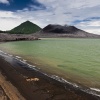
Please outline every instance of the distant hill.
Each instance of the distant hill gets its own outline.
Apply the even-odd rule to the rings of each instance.
[[[35,24],[31,23],[33,22],[27,21],[23,23],[13,29],[7,32],[14,34],[29,34],[37,32],[41,30],[41,28]]]
[[[82,30],[77,28],[74,26],[69,26],[65,25],[65,26],[60,25],[56,25],[50,24],[48,25],[41,30],[41,31],[34,34],[34,36],[36,36],[40,38],[43,37],[56,37],[54,38],[59,37],[64,37],[79,38],[100,38],[100,35],[98,35],[86,32]]]
[[[4,31],[0,30],[0,33],[7,33],[7,31]]]
[[[77,32],[78,29],[76,27],[72,26],[68,26],[54,25],[51,24],[49,25],[44,28],[43,27],[43,32],[55,33],[60,34],[64,34],[62,33],[69,34],[69,33],[73,34],[74,31],[74,33]]]
[[[0,29],[0,33],[3,33],[2,29],[1,31]]]

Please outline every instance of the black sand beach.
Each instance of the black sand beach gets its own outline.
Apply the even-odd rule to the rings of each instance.
[[[52,79],[37,71],[27,67],[28,66],[24,66],[24,64],[21,64],[21,63],[17,61],[12,63],[13,64],[8,63],[4,58],[0,56],[0,70],[3,74],[3,75],[7,77],[7,80],[11,82],[20,92],[26,99],[27,100],[100,100],[100,98],[84,92],[78,89],[76,89],[67,84],[65,84],[67,85],[61,83],[56,80]],[[66,90],[65,87],[65,85],[66,86]]]

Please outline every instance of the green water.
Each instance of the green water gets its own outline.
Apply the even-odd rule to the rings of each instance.
[[[98,88],[100,89],[100,39],[57,39],[51,38],[53,39],[44,39],[36,41],[30,41],[12,42],[0,44],[0,49],[8,53],[20,56],[27,60],[30,63],[37,65],[37,67],[41,68],[41,70],[50,74],[53,74],[61,76],[68,80],[84,85],[93,87]]]

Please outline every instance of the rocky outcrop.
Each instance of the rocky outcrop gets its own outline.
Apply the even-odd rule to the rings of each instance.
[[[14,34],[0,33],[0,42],[9,41],[15,41],[28,40],[37,40],[39,39],[31,35],[26,35]]]

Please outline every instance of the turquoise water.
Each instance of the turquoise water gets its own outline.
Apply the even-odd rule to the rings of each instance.
[[[98,39],[59,39],[51,38],[53,39],[44,39],[36,41],[26,41],[14,42],[4,43],[0,44],[0,49],[8,53],[15,55],[20,56],[27,60],[29,63],[34,64],[38,67],[42,69],[41,70],[50,74],[53,74],[58,75],[65,78],[66,79],[76,83],[100,89],[100,40]]]

